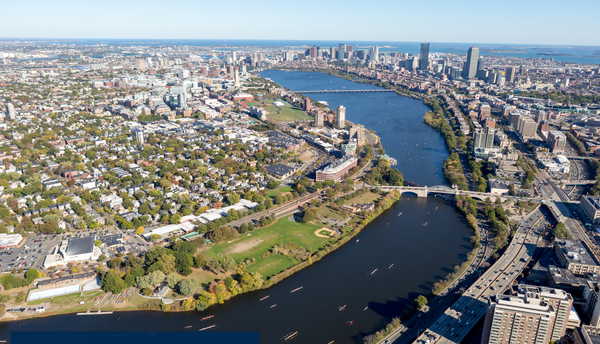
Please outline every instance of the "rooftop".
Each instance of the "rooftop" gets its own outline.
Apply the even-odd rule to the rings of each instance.
[[[592,265],[599,265],[582,242],[578,240],[556,239],[555,241],[555,245],[560,248],[569,263],[581,264]]]
[[[276,165],[267,166],[266,169],[268,172],[277,176],[282,177],[294,171],[295,169],[286,165],[280,164],[274,164]]]
[[[71,256],[83,254],[92,253],[94,245],[94,239],[90,235],[86,237],[76,238],[72,238],[68,240],[68,244],[66,252],[67,255]]]

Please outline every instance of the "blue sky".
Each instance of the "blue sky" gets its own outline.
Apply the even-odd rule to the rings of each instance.
[[[246,1],[202,1],[180,0],[175,2],[151,0],[142,1],[120,0],[84,1],[62,0],[32,0],[28,1],[5,1],[2,5],[2,16],[0,22],[0,38],[80,38],[201,39],[263,39],[403,41],[463,42],[533,44],[600,45],[600,22],[597,18],[600,8],[600,0],[545,1],[533,0],[478,1],[468,0],[445,1],[439,0],[424,1],[382,0],[377,1],[335,0],[276,1],[272,0]]]

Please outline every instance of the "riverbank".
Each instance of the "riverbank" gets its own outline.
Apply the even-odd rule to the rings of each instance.
[[[206,268],[222,274],[204,282],[209,288],[201,288],[200,292],[171,303],[167,307],[161,299],[150,300],[136,296],[117,304],[102,306],[90,306],[97,295],[70,294],[21,304],[10,304],[9,308],[19,308],[46,305],[46,313],[8,313],[0,320],[8,321],[90,311],[94,311],[99,308],[112,311],[158,310],[163,311],[186,311],[195,309],[202,311],[213,305],[222,303],[239,294],[268,288],[280,282],[284,279],[320,260],[328,254],[336,250],[360,233],[362,229],[401,198],[397,192],[383,193],[359,190],[348,195],[348,201],[341,203],[360,203],[377,202],[371,214],[347,214],[347,221],[351,226],[340,227],[329,236],[319,236],[318,228],[329,228],[329,221],[319,218],[306,223],[294,219],[294,215],[282,217],[276,222],[227,242],[215,244],[200,253],[207,259]],[[228,254],[233,254],[237,263],[235,271],[221,271],[222,267],[213,267],[210,261],[217,261]],[[228,277],[240,282],[227,285],[223,283],[224,288],[220,290],[212,285],[227,281]],[[273,266],[273,262],[283,262],[289,266],[280,271]],[[319,211],[321,205],[308,205],[304,211]],[[272,237],[276,233],[281,233],[287,236],[282,238]],[[195,271],[191,276],[197,276]]]

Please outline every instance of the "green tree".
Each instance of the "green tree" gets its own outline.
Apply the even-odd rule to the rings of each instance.
[[[201,253],[195,256],[194,257],[194,267],[197,268],[202,268],[207,265],[207,261],[206,259]]]
[[[120,258],[115,258],[111,260],[108,265],[111,269],[117,269],[121,267],[122,263],[122,259]]]
[[[170,274],[166,277],[165,281],[170,288],[175,288],[175,287],[180,280],[181,282],[181,277],[177,274]]]
[[[32,281],[42,276],[41,275],[41,274],[37,269],[31,268],[27,271],[26,275],[26,279]]]
[[[115,294],[121,293],[126,287],[125,283],[113,269],[103,275],[101,279],[101,283],[102,289],[106,292],[111,292]]]
[[[304,223],[307,223],[313,221],[317,219],[317,215],[314,209],[306,209],[304,213],[301,221]]]
[[[231,256],[227,255],[226,255],[222,258],[221,262],[221,266],[223,270],[227,271],[231,271],[235,270],[236,266],[236,262],[235,261]]]
[[[275,180],[270,180],[267,185],[268,188],[270,189],[274,189],[279,187],[281,183],[279,181]]]
[[[426,297],[422,295],[420,295],[414,300],[413,301],[411,304],[415,309],[419,310],[424,306],[426,305],[428,301]]]
[[[94,242],[94,245],[98,247],[100,247],[102,245],[102,241],[98,239],[97,238]]]
[[[231,190],[227,197],[227,203],[229,203],[231,205],[238,203],[240,201],[240,197],[236,192],[232,191]]]
[[[199,287],[199,283],[197,279],[193,278],[189,278],[187,279],[181,280],[177,285],[177,289],[180,294],[183,295],[190,295]]]

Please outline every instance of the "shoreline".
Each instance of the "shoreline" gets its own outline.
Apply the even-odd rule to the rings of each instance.
[[[348,242],[362,231],[371,222],[401,199],[401,195],[395,191],[391,191],[382,196],[384,200],[391,196],[392,202],[385,202],[382,207],[378,207],[364,219],[358,223],[356,227],[328,247],[324,253],[319,255],[318,253],[325,251],[325,248],[310,255],[308,259],[290,267],[266,279],[261,287],[243,292],[238,294],[243,294],[254,291],[267,289],[320,260],[327,255],[335,251]],[[189,310],[175,309],[161,309],[162,299],[155,299],[159,300],[155,306],[149,303],[144,303],[148,308],[139,307],[131,308],[106,308],[106,310],[117,312],[121,312],[125,311],[129,312],[152,311],[172,312],[197,311],[193,309]],[[88,311],[88,309],[63,312],[58,312],[34,314],[26,317],[20,317],[13,319],[0,319],[0,322],[10,322],[20,320],[26,320],[57,315],[63,315],[84,312]],[[361,83],[361,81],[343,78],[327,71],[337,71],[336,69],[329,69],[327,70],[317,70],[311,71],[338,77],[354,82]],[[424,99],[412,97],[412,92],[408,90],[403,90],[410,93],[410,95],[403,94],[396,90],[397,95],[406,96],[415,99],[419,99],[425,103]],[[365,79],[364,83],[368,83],[375,86],[389,89],[392,88],[374,84],[371,79]],[[461,267],[473,261],[469,258],[461,264]],[[453,272],[445,276],[444,280],[455,273]],[[309,72],[311,70],[298,70],[296,71]],[[347,75],[351,76],[352,74],[338,71]],[[194,298],[193,294],[185,299]],[[371,188],[378,188],[376,185]],[[435,294],[432,289],[431,294]]]

